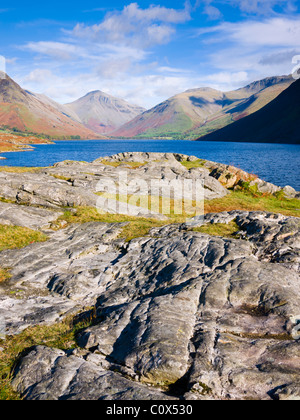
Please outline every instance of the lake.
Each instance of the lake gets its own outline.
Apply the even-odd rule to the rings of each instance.
[[[233,165],[254,174],[267,181],[283,187],[289,185],[300,192],[300,177],[299,173],[300,163],[300,145],[273,144],[233,143],[160,140],[90,140],[88,141],[59,141],[51,145],[36,145],[34,151],[5,153],[0,154],[8,159],[0,162],[0,166],[27,166],[40,167],[49,166],[64,160],[74,160],[90,162],[98,158],[124,152],[166,152],[181,153],[189,155],[194,155],[200,158],[217,162]]]

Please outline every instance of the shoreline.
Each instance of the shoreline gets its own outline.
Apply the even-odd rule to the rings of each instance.
[[[266,181],[283,187],[289,185],[300,191],[300,184],[299,175],[296,169],[300,163],[298,151],[293,145],[276,145],[269,150],[269,145],[224,143],[220,144],[212,143],[193,142],[188,140],[175,141],[169,140],[163,142],[152,139],[145,141],[135,139],[127,140],[109,140],[105,139],[77,140],[55,140],[50,143],[39,143],[14,150],[0,152],[0,166],[19,167],[45,167],[61,161],[67,160],[91,162],[99,157],[114,153],[150,151],[156,153],[162,152],[173,153],[186,153],[196,156],[200,159],[205,159],[245,169],[248,173],[254,173]],[[33,151],[34,155],[12,155],[7,153]],[[38,145],[47,145],[52,144],[48,149],[39,149]],[[265,156],[261,162],[255,159],[256,155]],[[279,159],[283,152],[287,157],[283,160]]]

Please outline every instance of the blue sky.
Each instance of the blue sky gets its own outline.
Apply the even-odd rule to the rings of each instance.
[[[50,2],[0,0],[0,54],[6,58],[6,72],[25,88],[38,93],[43,93],[62,104],[72,101],[92,90],[101,90],[134,103],[149,108],[174,95],[183,91],[204,86],[210,86],[224,91],[238,88],[252,81],[275,75],[290,74],[295,64],[291,63],[294,56],[300,55],[300,3],[295,0],[241,0],[135,1],[125,3],[117,0],[103,1],[86,0],[69,2],[54,0]]]

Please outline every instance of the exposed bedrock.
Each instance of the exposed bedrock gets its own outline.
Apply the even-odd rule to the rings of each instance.
[[[58,319],[65,304],[65,311],[77,309],[85,302],[95,306],[96,319],[94,325],[81,332],[77,340],[81,348],[66,353],[42,347],[35,348],[21,362],[15,374],[14,387],[28,399],[68,399],[103,398],[122,399],[128,397],[135,399],[167,398],[204,399],[288,399],[299,397],[300,383],[298,325],[300,321],[299,242],[299,219],[258,212],[232,212],[206,216],[206,223],[237,221],[242,239],[228,239],[211,236],[190,230],[187,225],[174,225],[153,229],[150,236],[127,242],[117,239],[120,225],[92,224],[72,228],[56,233],[47,243],[37,244],[26,249],[2,253],[0,264],[18,262],[10,283],[11,287],[17,284],[29,293],[30,288],[46,296],[32,296],[30,321],[34,323],[43,322],[38,309],[51,304],[51,320]],[[2,305],[9,299],[11,332],[19,330],[30,309],[17,307],[15,316],[12,299],[3,290],[1,295]]]

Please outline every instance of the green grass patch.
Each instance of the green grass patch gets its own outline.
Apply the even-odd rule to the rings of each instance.
[[[205,213],[216,213],[235,210],[254,211],[265,211],[275,213],[279,213],[288,216],[300,217],[300,201],[296,199],[286,199],[279,194],[279,198],[270,194],[264,194],[247,191],[232,191],[230,194],[222,198],[209,201],[205,201]]]
[[[198,228],[193,228],[192,231],[199,232],[213,236],[220,236],[225,238],[238,239],[239,237],[237,234],[240,230],[239,226],[236,224],[237,223],[233,221],[227,224],[206,224]]]
[[[22,248],[27,246],[30,244],[37,242],[45,242],[48,238],[46,235],[40,232],[32,230],[28,228],[23,227],[13,226],[0,225],[0,252],[4,250]]]
[[[0,166],[0,172],[15,173],[38,173],[43,168],[37,167],[39,168],[31,167],[16,167]]]
[[[77,207],[76,212],[66,211],[57,221],[58,225],[63,221],[67,222],[67,226],[74,223],[78,223],[80,224],[92,222],[105,223],[128,223],[128,225],[123,228],[120,238],[123,238],[129,241],[136,238],[147,236],[152,228],[165,226],[167,222],[160,221],[155,219],[129,216],[116,214],[100,213],[95,207]]]
[[[146,165],[146,163],[140,162],[113,162],[105,160],[102,160],[101,163],[107,166],[110,166],[115,168],[121,166],[126,166],[131,168],[132,169],[137,169],[142,167]]]
[[[195,168],[201,168],[205,166],[206,161],[201,159],[200,159],[196,161],[186,161],[180,162],[181,164],[189,170]]]

